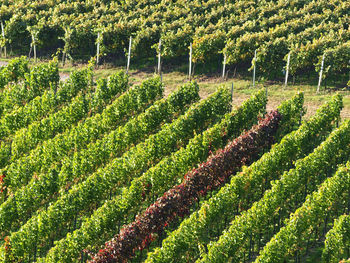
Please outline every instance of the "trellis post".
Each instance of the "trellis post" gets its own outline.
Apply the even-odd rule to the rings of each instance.
[[[159,41],[159,45],[158,47],[159,51],[158,56],[158,66],[157,70],[159,75],[161,75],[161,38]]]
[[[325,54],[323,54],[321,65],[321,67],[319,75],[319,79],[318,83],[317,92],[318,93],[320,92],[320,88],[322,80],[323,71],[324,67]]]
[[[5,33],[3,21],[1,21],[1,26],[2,36],[4,40],[5,38]],[[7,56],[6,43],[4,46],[4,55],[6,59]]]
[[[233,99],[234,85],[232,81],[231,88],[231,111],[233,107]]]
[[[227,57],[226,56],[226,52],[224,55],[223,67],[222,78],[225,79],[225,75],[226,61]]]
[[[129,43],[128,55],[127,64],[126,74],[128,74],[129,69],[130,65],[131,48],[132,42],[132,36],[130,36]]]
[[[189,80],[191,80],[192,72],[192,43],[190,43],[190,47],[189,62]]]
[[[254,58],[254,62],[253,75],[253,87],[255,87],[255,83],[256,73],[256,63],[257,51],[255,50]]]
[[[288,55],[287,62],[286,70],[285,83],[285,88],[287,87],[289,72],[290,58],[290,54],[291,56],[290,52]]]

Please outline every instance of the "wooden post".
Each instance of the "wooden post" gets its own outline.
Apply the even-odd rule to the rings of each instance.
[[[190,43],[190,47],[189,62],[189,80],[191,80],[192,70],[192,43]]]
[[[2,32],[2,36],[5,40],[5,34],[3,22],[1,20],[1,28]],[[5,43],[4,50],[4,55],[6,59],[7,55],[6,45]]]
[[[287,87],[289,72],[290,58],[290,54],[291,56],[290,52],[288,55],[287,62],[286,70],[285,81],[285,88]]]
[[[234,85],[232,81],[231,90],[231,97],[233,98]]]
[[[158,74],[161,75],[161,38],[159,41],[159,47],[158,45],[159,50],[158,57],[158,67],[157,71],[158,69]]]
[[[325,54],[323,54],[321,65],[321,67],[319,77],[318,85],[317,89],[317,93],[321,92],[320,91],[320,88],[322,80],[323,71],[324,65]]]
[[[232,81],[231,90],[231,111],[233,107],[233,99],[234,85]]]
[[[255,49],[254,61],[253,76],[253,87],[255,87],[255,83],[256,73],[256,60],[257,52]]]
[[[30,45],[30,50],[28,55],[28,59],[30,62],[32,50],[32,45]]]
[[[224,55],[223,70],[222,74],[222,78],[225,79],[225,73],[226,61],[227,57],[226,56],[226,52]]]
[[[99,65],[100,48],[100,32],[98,32],[97,39],[97,49],[96,60],[96,64]]]
[[[131,49],[132,42],[132,38],[130,35],[129,46],[128,52],[127,67],[126,74],[128,74],[130,63]]]

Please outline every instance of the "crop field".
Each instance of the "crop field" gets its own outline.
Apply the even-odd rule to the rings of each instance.
[[[304,94],[299,92],[272,110],[266,113],[267,98],[265,89],[258,90],[239,106],[232,105],[232,89],[221,87],[204,99],[200,99],[198,85],[194,80],[181,85],[164,98],[164,85],[159,76],[145,79],[138,85],[132,85],[124,71],[118,71],[106,78],[94,78],[93,65],[74,71],[65,82],[60,81],[57,60],[29,68],[27,59],[18,58],[1,68],[2,87],[0,128],[1,136],[0,158],[1,178],[0,232],[2,238],[0,250],[1,260],[5,262],[119,262],[251,262],[281,262],[285,260],[305,261],[316,253],[326,262],[334,262],[349,257],[348,215],[350,206],[350,121],[339,118],[344,103],[341,95],[334,95],[309,118],[305,120]]]
[[[304,0],[276,1],[166,0],[116,1],[104,0],[52,1],[1,0],[0,12],[0,262],[11,263],[41,262],[62,263],[81,262],[216,263],[329,263],[350,262],[350,2],[338,0],[318,1]]]

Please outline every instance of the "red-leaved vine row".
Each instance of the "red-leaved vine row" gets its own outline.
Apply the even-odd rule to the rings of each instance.
[[[206,161],[197,168],[186,174],[182,183],[174,187],[167,192],[141,214],[136,217],[135,221],[124,227],[117,236],[105,244],[105,248],[100,250],[93,258],[90,262],[126,262],[133,257],[137,250],[142,250],[147,247],[154,238],[156,233],[161,233],[166,226],[177,216],[183,217],[189,213],[193,203],[197,201],[200,196],[205,196],[207,192],[215,189],[226,183],[230,176],[235,173],[244,165],[248,165],[255,160],[264,149],[272,144],[282,116],[278,111],[274,111],[266,115],[266,117],[260,123],[244,134],[229,143],[223,150],[219,150]]]

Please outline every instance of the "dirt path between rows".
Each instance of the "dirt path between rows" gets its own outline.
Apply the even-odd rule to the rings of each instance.
[[[304,103],[304,107],[307,109],[306,113],[304,117],[307,119],[314,115],[319,107],[324,103],[317,103],[306,101]],[[283,101],[275,98],[276,97],[271,98],[271,96],[268,102],[266,109],[268,112],[272,110],[275,110],[282,102]],[[238,94],[235,95],[237,96],[233,98],[233,105],[238,106],[240,105],[251,96],[248,95]],[[350,119],[350,110],[347,106],[342,110],[341,114],[341,118],[344,119]]]
[[[209,78],[205,76],[197,79],[200,87],[200,94],[201,98],[206,98],[207,96],[215,91],[217,87],[223,84],[227,86],[228,82],[222,83],[220,78],[216,77]],[[165,96],[166,96],[175,90],[177,86],[184,83],[188,81],[186,75],[174,72],[164,74],[163,80],[165,85]],[[316,111],[324,102],[318,101],[311,98],[310,94],[306,94],[305,99],[305,107],[307,108],[307,112],[305,116],[306,119],[312,116]],[[130,76],[134,85],[140,84],[145,79],[153,76],[152,73],[141,71],[131,72]],[[275,92],[275,94],[269,94],[269,100],[267,106],[267,111],[275,109],[285,98],[278,96],[279,94]],[[250,97],[251,93],[255,93],[253,91],[245,92],[239,91],[241,92],[234,92],[233,105],[238,106],[244,101]],[[350,119],[350,95],[348,94],[344,96],[344,100],[346,100],[345,106],[341,114],[342,118]],[[97,78],[102,77],[107,77],[104,75],[110,71],[106,72],[102,69],[98,69],[95,73]],[[68,79],[70,74],[66,72],[60,72],[60,80],[65,81]],[[8,64],[8,62],[0,60],[0,67]],[[329,94],[327,99],[330,98]]]
[[[5,61],[0,61],[0,67],[5,66],[9,63]]]

